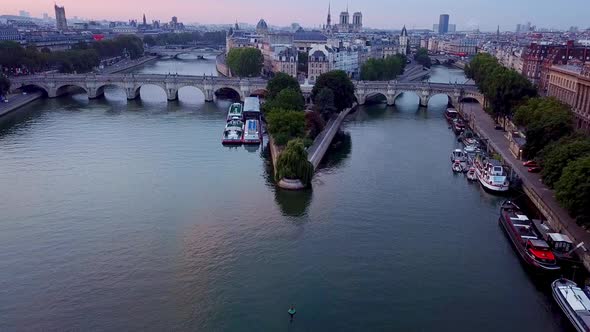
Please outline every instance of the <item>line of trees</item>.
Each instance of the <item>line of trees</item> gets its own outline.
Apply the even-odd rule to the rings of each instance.
[[[230,50],[226,58],[226,62],[231,71],[232,75],[240,77],[255,77],[260,76],[263,65],[263,55],[259,49],[249,47],[247,48],[234,48]]]
[[[515,123],[526,128],[526,143],[524,151],[528,158],[537,160],[542,168],[541,175],[544,183],[551,188],[555,189],[557,199],[562,205],[579,224],[590,225],[590,137],[574,132],[572,111],[568,106],[554,98],[534,98],[529,100],[517,109],[514,118]]]
[[[403,73],[406,65],[407,58],[403,55],[399,55],[389,56],[383,59],[375,59],[373,58],[368,60],[362,65],[360,74],[361,80],[374,81],[393,80],[399,75]]]
[[[474,57],[470,63],[465,68],[465,73],[467,77],[473,79],[486,98],[486,111],[493,115],[495,120],[510,118],[517,107],[528,99],[537,96],[537,90],[524,76],[512,69],[507,68],[498,63],[497,59],[486,53],[480,53]]]
[[[198,43],[208,43],[221,45],[225,43],[226,37],[226,31],[210,31],[204,32],[194,31],[196,32],[172,33],[166,33],[155,35],[146,35],[143,40],[146,45],[150,46],[161,45],[159,46],[168,45],[188,45]]]
[[[4,74],[0,73],[0,96],[5,96],[9,90],[10,88],[10,81]]]
[[[36,47],[31,45],[24,47],[18,43],[10,41],[0,42],[0,66],[5,74],[30,74],[42,71],[55,69],[65,73],[78,72],[78,73],[87,72],[99,65],[101,58],[119,56],[128,56],[133,59],[137,58],[143,55],[143,43],[140,38],[133,36],[120,36],[112,40],[97,41],[89,43],[82,42],[74,45],[72,50],[51,52],[48,48],[44,48],[39,51]]]

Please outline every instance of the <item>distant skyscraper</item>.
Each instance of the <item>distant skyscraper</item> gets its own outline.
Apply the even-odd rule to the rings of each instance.
[[[65,7],[61,6],[54,5],[55,10],[56,26],[59,31],[65,31],[68,29],[65,11]]]
[[[434,32],[438,32],[439,28],[439,24],[433,24],[433,30]]]
[[[449,15],[447,14],[441,14],[439,20],[439,28],[438,33],[440,34],[444,34],[448,32],[449,24]]]
[[[456,32],[456,24],[449,24],[448,27],[448,31],[449,33],[453,33]]]

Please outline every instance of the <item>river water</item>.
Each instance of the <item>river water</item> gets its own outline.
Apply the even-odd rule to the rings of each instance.
[[[223,147],[219,142],[229,101],[206,103],[198,89],[182,88],[177,102],[167,103],[164,91],[157,87],[145,86],[139,100],[127,102],[123,90],[108,90],[104,99],[89,101],[83,93],[35,103],[1,121],[0,139],[0,330],[55,330],[332,331],[424,331],[428,330],[479,331],[562,331],[570,328],[547,291],[547,284],[535,280],[525,271],[497,222],[499,199],[450,171],[449,153],[458,143],[441,115],[446,106],[446,96],[433,97],[428,108],[419,108],[417,95],[400,96],[395,108],[380,104],[361,107],[345,121],[342,142],[331,150],[313,181],[313,190],[306,192],[277,191],[271,180],[267,148]],[[215,69],[213,62],[187,59],[159,61],[135,70],[144,73],[208,74]],[[445,81],[450,77],[463,78],[461,72],[436,67],[430,81]],[[286,311],[292,303],[298,310],[292,323]]]

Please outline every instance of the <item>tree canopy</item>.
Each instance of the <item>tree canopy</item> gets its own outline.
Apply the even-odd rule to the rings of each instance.
[[[549,151],[544,153],[541,161],[543,182],[550,187],[553,187],[560,178],[564,169],[570,162],[582,157],[590,156],[590,138],[581,138],[568,141],[561,140],[547,148]]]
[[[275,76],[268,81],[267,86],[267,98],[272,99],[280,93],[284,89],[290,88],[296,91],[301,94],[300,84],[296,79],[289,75],[285,73],[280,72],[275,74]]]
[[[414,57],[415,61],[425,67],[430,68],[432,64],[430,58],[428,54],[428,50],[425,48],[419,48],[416,53]]]
[[[590,155],[571,162],[563,169],[563,173],[556,185],[556,196],[558,200],[569,212],[572,217],[575,217],[579,224],[590,224]]]
[[[285,145],[289,140],[297,138],[303,138],[305,133],[305,117],[304,112],[292,110],[280,109],[273,109],[265,115],[268,123],[268,130],[277,145]]]
[[[314,103],[315,110],[321,114],[325,118],[329,118],[336,110],[335,101],[335,97],[333,91],[329,88],[325,87],[320,90],[318,94],[315,96]]]
[[[260,75],[263,65],[263,56],[260,50],[255,48],[248,47],[246,48],[234,48],[229,51],[226,61],[232,73],[232,75],[240,77],[255,77]]]
[[[278,158],[277,162],[276,181],[280,180],[284,178],[291,179],[299,179],[304,185],[309,186],[312,179],[314,170],[312,164],[308,161],[307,154],[302,139],[294,139],[289,142]]]
[[[537,91],[527,79],[516,71],[507,68],[503,66],[491,55],[484,53],[480,53],[474,57],[471,61],[465,68],[465,72],[466,76],[473,79],[476,83],[479,89],[485,96],[490,108],[489,109],[496,118],[511,116],[515,108],[528,98],[533,97],[537,95]]]
[[[331,71],[320,75],[317,80],[312,90],[312,98],[315,100],[320,91],[325,88],[330,89],[334,95],[334,105],[336,111],[341,111],[352,106],[354,99],[355,86],[344,71],[335,70],[337,71]]]
[[[298,111],[304,110],[305,106],[304,99],[300,91],[296,89],[290,87],[280,91],[275,97],[267,101],[265,109],[290,109]]]
[[[385,59],[375,59],[373,58],[366,61],[361,68],[361,80],[374,81],[393,80],[399,75],[403,73],[406,63],[406,57],[402,55],[387,56]]]
[[[570,135],[573,131],[572,123],[573,119],[569,107],[556,99],[551,97],[545,98],[536,98],[530,99],[516,110],[514,117],[515,124],[526,127],[526,136],[525,155],[530,159],[534,158],[540,151],[551,143],[557,141],[563,137]]]

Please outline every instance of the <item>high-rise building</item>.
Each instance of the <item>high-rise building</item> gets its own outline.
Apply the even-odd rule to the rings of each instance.
[[[65,31],[68,29],[66,15],[64,6],[59,6],[55,5],[54,8],[55,8],[56,26],[59,31]]]
[[[449,24],[448,27],[448,32],[451,33],[455,33],[456,31],[456,24]]]
[[[449,15],[447,14],[441,14],[439,20],[438,34],[444,34],[448,32],[449,26]]]

